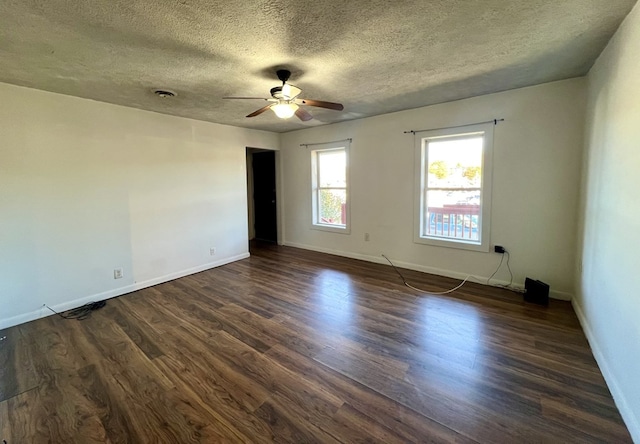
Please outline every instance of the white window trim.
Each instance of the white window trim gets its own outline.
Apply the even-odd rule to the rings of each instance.
[[[312,196],[311,229],[342,234],[350,234],[351,227],[350,220],[351,213],[350,206],[350,140],[335,142],[314,145],[314,147],[311,151],[311,194]],[[327,224],[317,223],[318,217],[318,203],[317,182],[318,178],[317,169],[317,152],[327,151],[344,150],[346,157],[346,203],[345,207],[346,213],[345,227],[336,226]]]
[[[492,190],[493,144],[494,122],[481,124],[419,132],[415,132],[415,149],[414,153],[415,177],[414,192],[415,196],[414,203],[414,243],[475,251],[488,252],[490,247],[491,203]],[[425,140],[446,136],[470,134],[484,132],[481,195],[480,244],[459,239],[437,239],[421,236],[422,225],[424,214],[422,206],[427,188],[425,182],[427,178],[424,172],[428,163]]]

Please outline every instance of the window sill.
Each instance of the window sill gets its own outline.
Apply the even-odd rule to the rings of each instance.
[[[344,227],[328,225],[320,224],[312,224],[311,229],[322,231],[337,233],[342,234],[350,234],[350,228],[347,226]]]
[[[460,249],[472,251],[485,252],[489,252],[489,242],[485,242],[484,244],[480,244],[471,242],[467,242],[460,240],[454,240],[440,239],[424,237],[414,237],[414,243],[449,248]]]

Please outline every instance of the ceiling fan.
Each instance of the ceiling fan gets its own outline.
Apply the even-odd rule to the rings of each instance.
[[[337,103],[307,99],[298,98],[302,91],[296,86],[286,83],[292,72],[283,69],[276,72],[277,76],[282,82],[282,86],[273,87],[270,91],[272,98],[250,97],[222,97],[225,99],[253,99],[264,100],[272,103],[261,108],[246,116],[247,117],[255,117],[270,109],[280,118],[285,119],[292,117],[295,114],[300,120],[305,121],[313,119],[313,116],[300,105],[312,106],[341,111],[344,109],[343,104]]]

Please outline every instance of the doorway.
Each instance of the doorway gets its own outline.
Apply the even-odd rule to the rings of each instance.
[[[274,151],[251,148],[247,148],[247,166],[249,233],[249,238],[268,242],[277,243],[277,206],[276,183],[276,164]]]

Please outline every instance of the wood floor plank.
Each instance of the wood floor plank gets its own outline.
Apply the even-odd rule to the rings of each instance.
[[[314,424],[313,418],[306,415],[301,415],[299,410],[291,406],[287,399],[276,394],[270,400],[266,402],[256,411],[256,415],[268,423],[272,430],[273,436],[277,437],[276,442],[299,443],[339,443],[341,442],[326,431],[319,428]]]
[[[335,434],[350,443],[367,443],[378,442],[390,444],[406,442],[406,440],[390,429],[379,423],[346,403],[334,415],[332,423],[326,425],[326,427],[335,430]]]
[[[141,439],[130,423],[123,405],[124,399],[118,399],[110,389],[107,383],[103,380],[103,376],[94,364],[90,364],[78,372],[83,390],[83,395],[94,404],[95,413],[100,420],[110,441],[114,443],[123,443]]]
[[[628,437],[623,425],[619,418],[608,418],[589,408],[585,409],[578,406],[573,406],[560,400],[542,397],[541,401],[542,407],[542,413],[544,417],[551,418],[555,421],[561,422],[573,429],[578,433],[584,433],[595,438],[594,441],[624,442]]]
[[[179,310],[184,318],[192,320],[195,323],[202,323],[213,327],[213,329],[225,331],[239,340],[246,343],[253,348],[262,352],[268,350],[270,346],[262,341],[258,335],[254,335],[255,330],[251,329],[244,329],[234,323],[227,320],[225,316],[219,315],[209,307],[199,301],[185,299],[182,294],[173,290],[177,287],[166,284],[157,287],[172,305]]]
[[[17,328],[0,330],[0,338],[3,338],[0,342],[0,402],[15,396],[20,393],[21,389],[18,382],[18,372],[15,366],[16,362],[16,349],[19,333]]]
[[[0,438],[11,444],[18,442],[113,443],[237,442],[446,443],[546,442],[579,443],[602,442],[631,443],[629,436],[570,303],[552,300],[547,308],[524,303],[520,294],[471,282],[447,296],[430,294],[457,286],[457,280],[403,269],[404,278],[423,291],[408,289],[392,267],[299,249],[256,243],[251,245],[251,257],[115,298],[82,322],[52,316],[2,331],[0,345]]]
[[[375,420],[382,425],[392,430],[406,442],[471,443],[475,441],[462,435],[430,418],[424,416],[401,403],[352,379],[347,376],[328,367],[321,365],[316,361],[279,345],[266,352],[282,365],[297,373],[302,374],[307,378],[341,396],[347,403]]]
[[[115,321],[137,347],[146,355],[148,359],[153,359],[164,354],[164,353],[154,341],[150,340],[146,332],[137,325],[121,310],[120,311],[116,305],[111,305],[104,310],[108,316]]]
[[[242,392],[242,384],[236,384],[224,378],[225,370],[216,370],[216,372],[204,370],[185,358],[179,361],[169,356],[164,356],[158,359],[158,365],[171,375],[175,385],[183,393],[190,394],[192,398],[202,402],[215,419],[214,429],[222,427],[225,435],[229,435],[230,430],[236,440],[246,442],[270,442],[273,435],[269,426],[252,413],[269,398],[266,393],[259,402],[255,402],[259,395],[255,393]],[[246,400],[249,396],[255,405]]]
[[[193,389],[205,394],[210,393],[212,397],[221,396],[220,403],[227,403],[234,408],[251,412],[257,409],[269,396],[271,390],[263,385],[259,380],[238,372],[235,363],[230,364],[216,354],[209,354],[203,355],[199,350],[208,343],[193,337],[188,338],[184,329],[184,335],[180,335],[179,330],[170,335],[180,349],[173,351],[170,355],[159,358],[156,362],[171,368],[173,373],[167,372],[174,381],[177,373],[179,379],[184,382],[189,381]],[[198,384],[198,378],[205,387],[200,388]]]
[[[30,418],[27,438],[36,442],[104,442],[108,441],[104,427],[97,414],[96,406],[87,395],[80,372],[84,363],[82,355],[75,352],[69,339],[69,331],[61,331],[58,327],[60,320],[55,318],[49,318],[37,325],[38,341],[34,342],[35,353],[40,359],[34,359],[36,372],[38,379],[38,386],[26,393],[26,403],[30,405],[28,414]],[[13,399],[8,403],[11,409]]]
[[[288,399],[288,403],[292,403],[302,409],[306,408],[324,412],[329,415],[333,415],[344,401],[334,394],[296,374],[281,366],[276,362],[266,357],[240,342],[225,332],[219,332],[210,345],[214,352],[239,373],[249,377],[269,389],[272,394],[278,393]]]
[[[142,350],[137,347],[115,321],[110,321],[105,314],[96,313],[88,322],[80,322],[81,330],[84,334],[100,359],[99,365],[105,369],[109,368],[110,373],[131,399],[135,399],[140,404],[146,403],[148,399],[173,388],[171,381],[155,367]]]
[[[146,410],[154,413],[163,435],[166,443],[210,443],[251,442],[236,430],[225,423],[218,422],[216,417],[211,415],[208,409],[188,392],[173,389],[152,400],[146,405]]]
[[[36,388],[19,394],[7,400],[0,402],[0,439],[5,439],[7,443],[18,442],[33,442],[36,438],[36,431],[35,422],[41,419],[34,415],[35,406],[34,405],[37,401]]]

